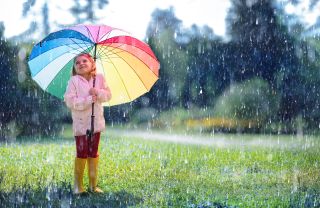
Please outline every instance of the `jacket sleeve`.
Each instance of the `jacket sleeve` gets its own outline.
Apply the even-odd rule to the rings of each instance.
[[[76,86],[73,79],[71,79],[68,83],[68,85],[66,91],[64,95],[64,100],[68,108],[69,108],[72,110],[79,110],[77,111],[85,110],[91,107],[92,101],[92,96],[82,97],[80,97],[77,95]]]
[[[98,89],[97,88],[98,92],[98,93],[97,97],[98,101],[102,103],[102,102],[106,102],[110,100],[112,96],[111,91],[107,84],[106,83],[105,79],[103,78],[105,77],[99,76],[99,81],[100,85]]]

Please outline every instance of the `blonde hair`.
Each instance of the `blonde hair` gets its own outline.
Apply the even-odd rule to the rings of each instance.
[[[72,72],[72,76],[73,76],[77,75],[76,68],[75,70],[75,65],[77,58],[83,56],[87,58],[93,65],[93,70],[91,71],[95,71],[96,69],[95,61],[94,60],[90,54],[88,53],[82,53],[78,55],[74,58],[73,63]]]

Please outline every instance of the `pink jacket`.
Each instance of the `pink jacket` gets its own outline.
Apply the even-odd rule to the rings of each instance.
[[[74,136],[78,136],[85,135],[87,130],[91,128],[92,101],[92,96],[88,94],[90,89],[93,85],[93,80],[92,78],[88,81],[80,75],[72,76],[68,83],[66,91],[64,95],[64,100],[67,106],[67,107],[71,109],[73,124],[73,130]],[[105,122],[102,103],[111,100],[111,93],[109,88],[105,82],[104,77],[100,74],[96,74],[95,88],[98,90],[97,101],[94,105],[94,116],[95,114],[94,123],[94,132],[102,132],[105,128]]]

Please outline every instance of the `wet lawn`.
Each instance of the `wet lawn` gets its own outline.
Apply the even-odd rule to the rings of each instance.
[[[147,140],[139,138],[128,138],[112,134],[103,136],[100,148],[99,186],[104,190],[104,194],[98,195],[74,196],[72,192],[73,178],[73,163],[75,147],[72,138],[41,140],[36,142],[28,141],[17,142],[9,144],[0,144],[0,207],[147,207],[320,207],[320,137],[309,137],[299,138],[291,137],[290,142],[296,139],[299,145],[277,148],[273,146],[254,146],[238,145],[220,148],[215,146],[196,145]],[[232,139],[246,140],[251,141],[253,136],[232,135]],[[275,136],[274,141],[288,140],[286,137]],[[84,180],[86,186],[88,182],[87,175]]]

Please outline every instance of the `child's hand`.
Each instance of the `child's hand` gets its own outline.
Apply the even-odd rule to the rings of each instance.
[[[98,94],[98,90],[95,88],[91,88],[89,91],[90,96],[91,95],[93,95],[97,96]]]
[[[96,95],[92,95],[92,103],[95,103],[97,100],[97,96]]]

